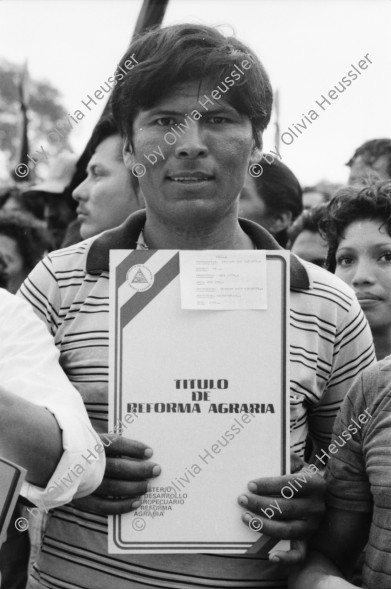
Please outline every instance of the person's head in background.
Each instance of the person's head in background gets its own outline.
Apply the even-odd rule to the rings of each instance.
[[[290,228],[288,232],[289,238],[289,245],[292,252],[303,259],[321,267],[325,266],[328,248],[328,244],[319,232],[319,223],[325,212],[326,204],[324,203],[303,211]]]
[[[275,159],[271,164],[261,160],[263,172],[259,177],[253,177],[248,173],[241,195],[239,205],[240,216],[258,223],[270,232],[281,246],[285,247],[288,240],[288,229],[302,211],[302,190],[298,180],[291,170],[283,163]]]
[[[335,183],[331,182],[327,180],[321,180],[314,185],[305,187],[303,189],[303,209],[305,210],[321,204],[329,202],[335,193],[338,189],[343,187],[345,184]]]
[[[23,189],[17,186],[13,186],[6,190],[2,195],[2,203],[1,210],[12,212],[16,211],[33,215],[37,219],[44,220],[44,215],[45,201],[43,196],[40,196],[30,192],[30,187],[26,185]]]
[[[303,197],[302,195],[303,202],[303,209],[305,210],[310,209],[321,204],[325,202],[326,199],[324,194],[315,187],[303,187]]]
[[[324,191],[320,186],[316,185],[314,186],[304,187],[303,190],[302,201],[303,199],[303,210],[307,210],[327,202],[331,199],[327,191]]]
[[[118,129],[112,117],[108,116],[100,121],[94,130],[91,140],[91,156],[87,168],[87,178],[73,190],[73,197],[78,203],[77,212],[80,225],[80,232],[83,239],[94,236],[104,231],[118,226],[123,223],[128,216],[144,206],[137,178],[125,166],[122,153],[123,141]]]
[[[350,185],[359,185],[372,184],[377,181],[391,179],[391,139],[376,139],[365,142],[354,152],[352,158],[345,164],[350,167],[350,173],[348,183]]]
[[[380,359],[391,353],[391,181],[384,181],[366,186],[352,186],[340,189],[326,208],[325,215],[320,222],[320,229],[328,243],[329,248],[325,267],[338,276],[353,288],[371,328],[374,340],[377,358]]]
[[[52,249],[52,245],[49,234],[43,222],[39,221],[30,215],[15,211],[0,211],[0,253],[4,259],[7,282],[6,288],[13,294],[17,291],[23,281],[38,262],[43,258],[46,253]]]
[[[32,199],[42,199],[44,203],[44,218],[55,248],[60,247],[69,224],[75,219],[75,204],[71,196],[69,186],[76,168],[77,156],[68,152],[64,152],[50,158],[48,171],[46,179],[35,184],[27,191],[24,194]]]

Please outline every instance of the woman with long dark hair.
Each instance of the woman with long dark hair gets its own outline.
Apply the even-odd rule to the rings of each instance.
[[[329,246],[326,264],[326,268],[335,274],[352,287],[370,325],[374,340],[377,358],[379,360],[391,353],[391,181],[384,181],[368,186],[350,186],[339,190],[327,207],[325,216],[319,226]]]

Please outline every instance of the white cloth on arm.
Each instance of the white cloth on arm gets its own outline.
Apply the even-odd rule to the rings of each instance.
[[[93,449],[101,440],[92,427],[79,393],[70,383],[58,362],[59,354],[50,335],[43,323],[35,315],[31,306],[24,301],[0,288],[0,383],[4,389],[40,406],[47,408],[55,417],[62,432],[63,454],[45,490],[26,482],[22,486],[21,494],[36,505],[43,505],[48,509],[68,503],[74,498],[88,495],[99,485],[104,475],[105,463],[105,455]],[[88,456],[90,449],[97,458],[86,460],[83,456]],[[73,470],[79,463],[84,470],[79,474]],[[47,491],[53,487],[57,488],[57,493]],[[66,475],[66,483],[60,479]]]

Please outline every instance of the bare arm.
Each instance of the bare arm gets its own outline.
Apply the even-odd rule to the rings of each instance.
[[[320,529],[311,541],[312,550],[304,564],[296,568],[290,577],[289,589],[342,589],[354,587],[344,579],[352,573],[356,560],[367,542],[372,514],[360,512],[351,512],[329,507]]]
[[[332,564],[330,560],[318,552],[311,551],[306,562],[305,568],[297,574],[292,574],[290,578],[289,588],[294,589],[298,588],[303,589],[351,589],[355,586],[345,580],[340,570]]]
[[[23,467],[28,471],[27,478],[28,482],[40,487],[46,487],[61,457],[63,452],[61,431],[55,418],[50,411],[16,395],[0,387],[0,456],[10,460]]]

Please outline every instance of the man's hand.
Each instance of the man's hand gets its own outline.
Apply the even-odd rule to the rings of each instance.
[[[106,456],[106,467],[104,479],[99,487],[88,497],[74,500],[72,504],[77,507],[104,515],[116,515],[129,512],[140,507],[139,497],[147,492],[151,486],[147,479],[158,476],[162,470],[157,464],[147,461],[152,455],[152,449],[143,443],[127,439],[117,434],[101,434],[100,436],[105,446]]]
[[[260,522],[258,528],[263,533],[273,538],[293,540],[292,548],[289,552],[275,551],[270,555],[271,559],[286,564],[294,564],[302,561],[305,557],[305,540],[318,528],[325,510],[324,498],[326,487],[326,483],[320,475],[307,470],[300,476],[300,471],[305,465],[304,461],[291,452],[291,462],[293,474],[279,477],[260,478],[250,482],[248,486],[250,493],[238,497],[239,504],[249,510]],[[242,517],[243,521],[248,524],[254,517],[246,512]],[[290,481],[293,486],[289,485]]]

